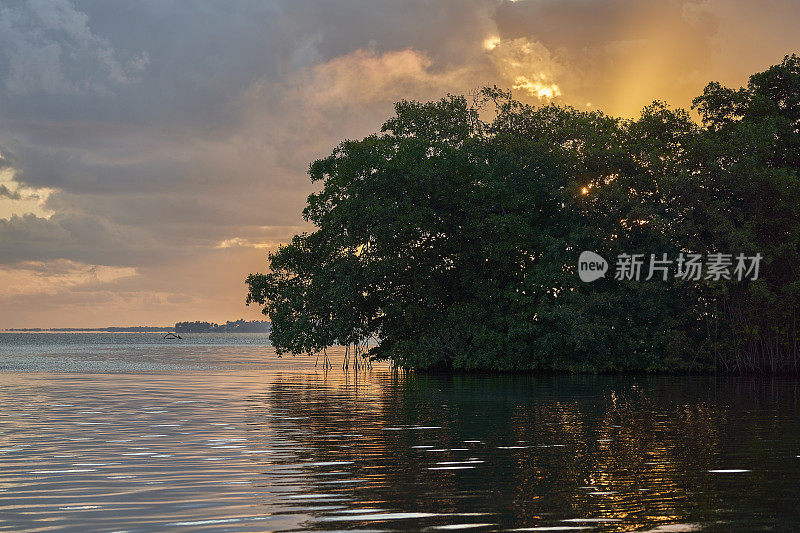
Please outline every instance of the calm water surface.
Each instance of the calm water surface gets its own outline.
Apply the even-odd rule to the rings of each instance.
[[[0,339],[0,531],[337,531],[449,531],[785,531],[800,530],[800,387],[794,379],[715,379],[711,377],[571,377],[423,376],[398,373],[378,364],[367,372],[343,372],[337,363],[327,373],[307,358],[276,358],[263,335],[187,335],[183,341],[163,341],[160,334],[1,334]]]

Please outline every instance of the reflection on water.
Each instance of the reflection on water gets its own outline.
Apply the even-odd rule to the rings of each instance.
[[[794,380],[718,379],[711,377],[430,376],[397,374],[380,364],[367,373],[324,371],[305,358],[275,358],[268,348],[251,339],[241,347],[234,336],[227,342],[170,345],[154,342],[151,356],[143,343],[86,341],[70,351],[56,349],[39,339],[37,348],[0,336],[0,424],[0,530],[179,531],[365,530],[688,531],[794,530],[800,521],[800,427],[797,384]],[[151,357],[158,365],[136,366]]]

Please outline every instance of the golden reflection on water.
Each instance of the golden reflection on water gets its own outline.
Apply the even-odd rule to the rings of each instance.
[[[760,409],[740,411],[738,404],[760,405],[764,400],[735,395],[743,387],[735,381],[721,384],[710,378],[516,377],[446,377],[394,374],[374,370],[369,379],[316,375],[275,380],[261,399],[261,406],[280,406],[286,416],[306,415],[308,431],[295,436],[298,446],[310,448],[309,456],[345,459],[355,464],[349,473],[358,483],[342,484],[340,491],[353,501],[381,507],[436,513],[476,512],[495,521],[497,527],[556,526],[567,523],[609,531],[643,530],[670,525],[674,530],[727,529],[733,521],[751,520],[741,490],[751,488],[757,464],[765,484],[769,484],[769,469],[784,469],[798,441],[795,392],[796,384],[790,381],[777,386],[786,392],[777,396],[789,400],[769,414]],[[746,441],[731,438],[731,424],[745,432],[761,432],[763,422],[782,417],[792,428],[781,455],[773,449],[743,450],[737,445]],[[737,479],[724,479],[708,471],[720,467],[740,467],[755,470]],[[463,465],[452,471],[430,470],[441,464]],[[782,491],[796,496],[797,485],[781,487]],[[775,513],[784,512],[778,501]],[[759,386],[750,392],[763,393]]]
[[[325,371],[307,358],[274,358],[264,347],[216,346],[165,348],[147,361],[148,372],[132,372],[130,351],[122,347],[84,356],[80,373],[0,372],[0,530],[54,529],[139,530],[414,530],[454,527],[480,531],[525,528],[573,528],[584,531],[729,531],[772,527],[789,530],[799,520],[800,432],[797,383],[792,380],[583,376],[439,376],[399,373],[379,364],[368,372]],[[89,371],[100,363],[103,372]]]

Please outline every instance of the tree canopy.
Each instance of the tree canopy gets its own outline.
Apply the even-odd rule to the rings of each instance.
[[[311,163],[309,174],[321,189],[310,196],[303,215],[317,230],[297,235],[269,257],[269,271],[248,276],[248,304],[260,304],[272,323],[270,337],[278,353],[319,353],[334,345],[364,346],[367,356],[415,369],[516,370],[595,372],[616,371],[797,371],[800,357],[796,319],[800,288],[800,59],[793,54],[764,72],[753,75],[746,87],[734,90],[712,82],[692,104],[701,121],[697,124],[688,112],[656,101],[632,121],[558,105],[535,107],[522,104],[500,89],[486,87],[474,101],[454,95],[435,102],[400,101],[378,134],[342,142],[330,156]],[[630,280],[607,277],[584,284],[576,274],[578,255],[588,249],[612,261],[622,254],[760,253],[763,258],[758,279]]]

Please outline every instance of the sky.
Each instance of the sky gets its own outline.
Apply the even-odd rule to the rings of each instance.
[[[311,230],[300,217],[307,195],[315,190],[306,173],[310,161],[328,155],[339,142],[377,132],[399,99],[432,100],[450,94],[468,94],[487,84],[511,89],[517,98],[536,105],[554,102],[631,118],[655,98],[685,108],[710,80],[737,87],[746,83],[748,76],[780,61],[784,55],[800,51],[800,3],[795,0],[699,0],[337,1],[130,1],[0,0],[0,328],[166,325],[185,320],[263,319],[258,308],[244,307],[246,274],[266,270],[266,254],[299,232]]]

